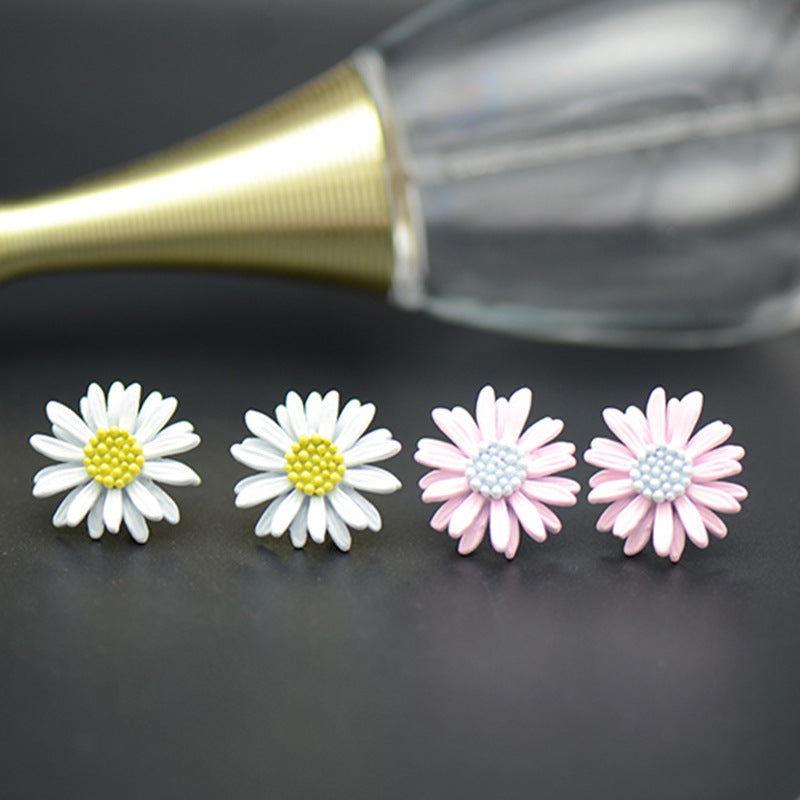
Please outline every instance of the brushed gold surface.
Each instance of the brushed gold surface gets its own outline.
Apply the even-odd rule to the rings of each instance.
[[[388,289],[393,271],[392,206],[387,178],[385,138],[376,105],[355,68],[346,62],[267,107],[184,144],[121,169],[41,197],[0,206],[0,279],[59,268],[158,264],[263,269],[269,271],[325,278],[380,289]]]

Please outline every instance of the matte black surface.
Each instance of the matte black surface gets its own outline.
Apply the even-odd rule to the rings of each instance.
[[[625,353],[537,345],[447,326],[390,309],[380,300],[339,290],[251,276],[136,271],[39,277],[0,288],[0,796],[13,798],[305,797],[472,798],[796,798],[800,793],[800,546],[797,454],[800,450],[800,334],[744,350],[708,353]],[[245,110],[310,77],[416,3],[63,3],[6,1],[0,11],[0,194],[31,191],[160,147]],[[484,381],[506,394],[525,383],[535,387],[535,414],[562,415],[579,450],[604,430],[599,412],[606,405],[642,404],[650,388],[662,382],[673,395],[701,387],[711,415],[731,420],[748,453],[744,478],[752,493],[728,538],[701,554],[690,545],[679,567],[664,564],[650,552],[627,561],[616,539],[592,530],[598,510],[582,503],[563,514],[565,531],[542,546],[526,540],[512,565],[485,546],[464,560],[446,535],[431,531],[414,482],[423,472],[411,459],[417,437],[435,434],[428,412],[435,405],[471,404]],[[333,388],[378,404],[378,423],[390,426],[406,448],[390,465],[406,484],[403,492],[378,500],[386,522],[381,534],[355,533],[351,555],[314,545],[295,553],[287,541],[258,541],[251,531],[259,512],[234,509],[231,486],[245,471],[228,456],[228,445],[244,436],[242,413],[250,406],[271,410],[289,389]],[[179,418],[192,419],[205,441],[187,460],[205,477],[202,488],[174,491],[184,513],[180,527],[156,524],[147,547],[136,546],[126,534],[91,543],[84,528],[59,533],[48,522],[56,503],[30,497],[31,475],[46,462],[27,446],[28,434],[47,429],[42,406],[53,397],[75,406],[88,381],[118,378],[179,396]],[[286,333],[299,314],[307,321],[303,333]],[[583,483],[591,472],[582,464],[574,473]]]

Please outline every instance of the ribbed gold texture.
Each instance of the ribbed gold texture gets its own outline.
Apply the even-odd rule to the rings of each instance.
[[[291,274],[303,274],[383,289],[389,286],[393,267],[392,216],[386,173],[386,153],[381,121],[373,100],[355,69],[346,62],[269,106],[181,146],[62,191],[28,201],[0,206],[0,279],[47,269],[98,266],[164,264],[264,269]]]

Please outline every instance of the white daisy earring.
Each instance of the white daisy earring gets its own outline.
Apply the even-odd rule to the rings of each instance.
[[[348,551],[352,545],[349,528],[381,530],[381,516],[373,504],[361,495],[361,491],[387,495],[401,488],[400,482],[392,473],[370,464],[392,457],[401,450],[401,445],[385,427],[366,433],[375,413],[375,406],[352,398],[339,413],[339,393],[331,390],[323,397],[317,392],[310,393],[305,402],[293,391],[287,394],[285,403],[275,409],[276,421],[259,411],[249,410],[243,419],[253,436],[231,446],[231,453],[236,460],[259,473],[239,481],[234,488],[236,507],[246,508],[270,501],[255,527],[256,536],[281,537],[288,529],[295,548],[304,547],[309,534],[315,543],[323,543],[326,533],[340,550]]]
[[[50,400],[45,409],[52,426],[52,436],[37,434],[31,436],[30,443],[34,450],[60,463],[40,470],[34,477],[33,496],[47,497],[69,490],[51,519],[56,527],[76,527],[86,518],[91,539],[99,539],[105,530],[117,534],[123,521],[136,542],[145,543],[149,536],[148,520],[177,524],[180,515],[177,505],[157,483],[179,486],[200,485],[200,478],[189,466],[166,457],[192,450],[201,442],[189,422],[176,422],[165,428],[179,402],[173,397],[164,398],[159,392],[152,392],[140,407],[141,387],[136,383],[126,386],[117,381],[110,386],[107,399],[98,383],[92,383],[80,403],[80,416],[60,402]]]

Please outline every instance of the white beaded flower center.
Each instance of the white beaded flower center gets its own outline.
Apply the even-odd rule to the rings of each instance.
[[[690,459],[684,451],[671,445],[650,445],[644,455],[640,457],[629,473],[636,492],[658,503],[672,501],[683,495],[691,483],[693,471]]]
[[[526,475],[526,456],[513,446],[493,442],[481,444],[478,453],[471,458],[465,472],[471,489],[487,498],[499,499],[510,496],[521,487]]]

